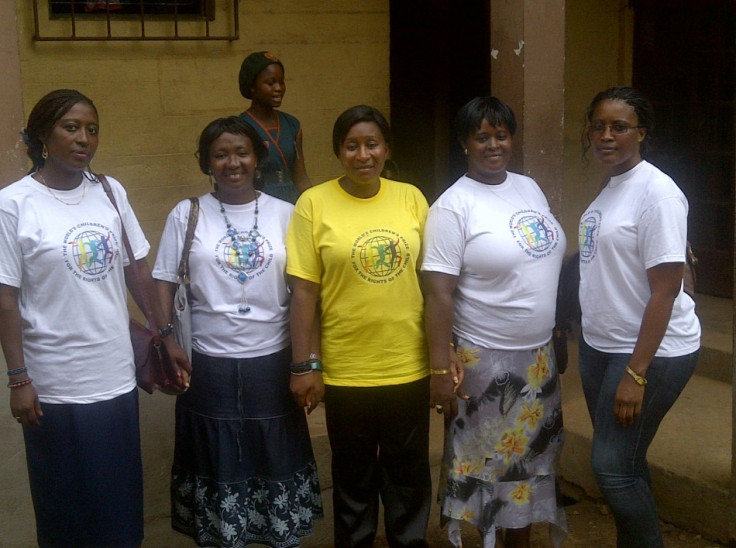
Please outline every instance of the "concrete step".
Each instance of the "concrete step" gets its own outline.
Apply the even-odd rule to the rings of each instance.
[[[702,331],[702,346],[696,374],[727,383],[732,383],[733,377],[733,301],[729,299],[696,294],[696,312],[701,321]]]

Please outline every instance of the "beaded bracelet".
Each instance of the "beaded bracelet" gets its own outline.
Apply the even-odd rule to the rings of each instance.
[[[27,372],[27,368],[25,367],[15,368],[17,369],[8,370],[7,373],[8,377],[21,374]]]
[[[445,375],[450,373],[450,369],[438,369],[430,368],[430,373],[433,375]]]
[[[29,377],[27,379],[13,383],[8,383],[8,388],[12,389],[21,387],[29,384],[33,382],[33,379]]]

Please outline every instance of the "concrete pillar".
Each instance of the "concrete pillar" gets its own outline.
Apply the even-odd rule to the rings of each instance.
[[[4,75],[2,87],[0,93],[0,118],[3,122],[0,132],[0,188],[20,178],[24,173],[29,165],[25,153],[25,148],[20,138],[19,132],[24,126],[24,120],[21,87],[16,8],[16,2],[0,2],[0,68],[0,72]]]
[[[565,0],[491,1],[491,81],[492,93],[511,105],[517,117],[519,128],[514,139],[514,159],[510,168],[533,177],[546,193],[553,212],[559,213],[561,208],[563,181],[564,141],[565,5]]]

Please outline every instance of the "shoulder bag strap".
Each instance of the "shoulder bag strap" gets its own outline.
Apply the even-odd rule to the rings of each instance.
[[[178,276],[180,283],[184,283],[188,287],[190,282],[189,273],[189,255],[195,230],[198,222],[199,206],[199,201],[197,197],[190,197],[190,210],[188,218],[187,228],[181,257],[178,269]]]
[[[121,219],[122,237],[131,270],[133,280],[132,281],[138,289],[139,295],[144,308],[143,311],[146,317],[148,324],[148,328],[151,332],[156,343],[160,345],[160,340],[158,326],[153,315],[148,293],[143,288],[140,270],[130,244],[125,228],[123,219],[121,215],[110,185],[105,175],[101,174],[96,174],[104,189],[108,197],[112,203]]]

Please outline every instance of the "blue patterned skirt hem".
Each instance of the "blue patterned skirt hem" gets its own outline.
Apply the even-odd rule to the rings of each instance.
[[[290,348],[286,348],[272,355],[245,359],[217,358],[193,352],[191,388],[176,400],[176,443],[171,486],[172,528],[194,538],[198,546],[238,548],[254,543],[280,548],[299,546],[299,538],[313,533],[313,520],[323,516],[319,481],[304,411],[293,401],[289,389]]]

